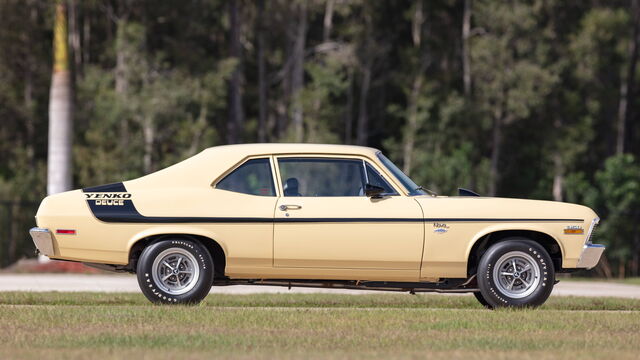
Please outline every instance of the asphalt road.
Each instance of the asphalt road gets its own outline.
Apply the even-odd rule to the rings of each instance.
[[[49,291],[72,292],[140,292],[135,275],[89,275],[67,274],[0,274],[0,291],[31,291],[38,292]],[[640,299],[640,286],[621,284],[609,282],[562,281],[554,287],[552,296],[576,296],[633,298]],[[235,285],[237,286],[216,287],[212,288],[212,293],[235,294],[270,293],[330,293],[353,294],[378,293],[374,291],[331,289],[293,288],[289,290],[285,287]]]

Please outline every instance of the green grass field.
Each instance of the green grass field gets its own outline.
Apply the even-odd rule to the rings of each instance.
[[[550,299],[546,305],[536,310],[484,310],[471,296],[402,295],[263,294],[259,295],[212,295],[200,306],[153,306],[138,294],[53,293],[0,293],[0,358],[23,359],[60,358],[68,359],[153,358],[193,359],[224,358],[417,358],[449,359],[454,358],[523,359],[566,358],[637,358],[640,348],[640,300],[557,297]]]

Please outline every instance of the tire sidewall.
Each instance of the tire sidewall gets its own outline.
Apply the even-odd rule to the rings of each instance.
[[[149,300],[155,303],[176,304],[192,304],[199,303],[210,291],[213,280],[213,262],[211,256],[207,250],[198,243],[192,240],[182,239],[164,239],[153,243],[145,248],[140,257],[137,266],[137,274],[138,282],[143,293]],[[154,261],[159,254],[166,250],[172,248],[178,248],[183,249],[189,252],[195,257],[200,273],[199,277],[194,287],[186,293],[178,295],[170,294],[166,292],[160,287],[155,282],[152,275]]]
[[[546,250],[542,246],[530,240],[513,238],[498,243],[492,246],[481,258],[478,268],[478,284],[482,294],[486,301],[494,307],[533,307],[541,305],[545,302],[550,295],[555,281],[554,269],[552,261]],[[513,251],[519,251],[529,255],[535,260],[540,270],[540,281],[536,289],[529,295],[522,298],[512,298],[501,292],[494,282],[498,281],[492,277],[496,263],[504,254]]]
[[[490,309],[494,308],[493,307],[484,297],[481,292],[477,291],[479,292],[473,292],[474,297],[475,297],[480,304],[484,307]]]

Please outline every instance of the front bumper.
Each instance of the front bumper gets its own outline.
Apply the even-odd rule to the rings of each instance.
[[[605,249],[605,245],[595,244],[585,244],[580,259],[576,267],[579,268],[591,269],[597,265],[599,261],[601,256]]]
[[[47,228],[43,228],[33,227],[29,232],[38,251],[44,255],[49,256],[54,255],[54,251],[53,240],[51,232]]]

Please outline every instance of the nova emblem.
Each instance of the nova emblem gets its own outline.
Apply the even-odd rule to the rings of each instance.
[[[433,223],[434,231],[434,233],[439,234],[443,234],[449,231],[449,226],[443,223]]]

